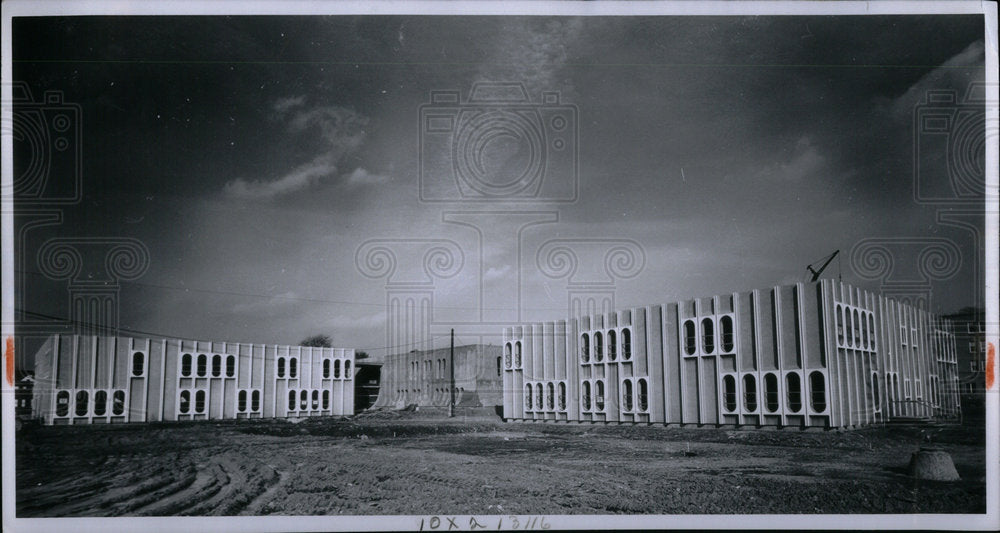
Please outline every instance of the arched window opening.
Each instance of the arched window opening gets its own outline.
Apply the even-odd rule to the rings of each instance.
[[[350,373],[351,365],[351,361],[349,360],[345,360],[344,363],[344,379],[351,379],[351,371]]]
[[[260,390],[254,390],[251,394],[251,411],[257,412],[260,408]]]
[[[631,333],[630,329],[626,328],[622,330],[622,358],[627,361],[631,359],[632,354],[631,339]]]
[[[311,396],[311,409],[315,410],[319,409],[319,390],[313,390]]]
[[[329,390],[325,390],[323,391],[322,400],[322,409],[325,410],[329,409],[330,392]]]
[[[300,390],[300,410],[307,410],[308,406],[309,395],[307,390]]]
[[[794,413],[800,411],[802,406],[801,389],[801,381],[799,375],[796,373],[791,373],[786,376],[787,399],[789,411]]]
[[[322,365],[322,374],[324,379],[329,379],[330,377],[330,360],[328,359],[324,359]]]
[[[584,412],[585,411],[591,411],[591,383],[588,381],[584,381],[583,383],[581,399]]]
[[[121,415],[124,413],[125,397],[125,392],[122,390],[117,390],[113,393],[112,402],[112,415]]]
[[[626,379],[622,383],[622,404],[624,411],[633,411],[633,386],[631,380]]]
[[[607,332],[608,352],[608,359],[611,361],[616,361],[617,357],[617,342],[616,333],[614,330],[610,330]]]
[[[590,359],[590,338],[588,334],[582,334],[581,337],[581,359],[583,363],[588,363]]]
[[[554,383],[550,382],[546,384],[546,403],[548,410],[555,410],[555,394]]]
[[[289,378],[297,378],[297,358],[291,357],[293,358],[289,358]]]
[[[853,315],[850,309],[845,308],[846,322],[845,331],[846,341],[845,345],[849,347],[853,346],[853,323],[852,319]]]
[[[776,375],[772,373],[765,374],[764,382],[765,398],[767,411],[771,413],[777,412],[779,408],[779,399],[778,380]]]
[[[856,308],[853,312],[853,332],[854,343],[855,347],[861,347],[861,325],[859,313]]]
[[[71,395],[69,391],[61,390],[56,395],[56,401],[55,416],[63,417],[69,415],[70,409]]]
[[[648,383],[646,379],[640,378],[638,381],[638,407],[640,411],[644,412],[648,411],[649,406],[648,401]]]
[[[714,324],[712,318],[707,317],[701,320],[702,334],[702,345],[704,353],[709,354],[714,352],[715,350]]]
[[[837,339],[839,344],[843,345],[845,340],[844,319],[844,310],[843,306],[839,305],[836,308],[836,323]]]
[[[205,409],[205,402],[206,394],[204,390],[198,390],[195,395],[195,409],[196,413],[203,413]]]
[[[181,375],[184,377],[188,377],[191,375],[192,367],[192,356],[189,352],[182,355],[181,366]]]
[[[543,410],[544,408],[543,397],[544,399],[544,388],[542,383],[538,383],[535,387],[536,395],[536,410]]]
[[[815,412],[824,412],[826,407],[825,381],[824,376],[820,371],[815,371],[810,374],[810,397],[812,409]]]
[[[334,361],[334,372],[333,374],[335,379],[339,379],[341,376],[341,367],[340,360],[338,359]]]
[[[288,395],[288,405],[287,407],[288,411],[294,411],[296,403],[296,394],[295,390],[289,390]]]
[[[696,351],[696,332],[695,323],[691,320],[686,320],[684,323],[684,337],[685,355],[694,355]]]
[[[870,350],[876,350],[876,343],[874,315],[875,314],[869,313],[868,316],[869,333],[870,339]]]
[[[743,376],[744,402],[744,407],[746,411],[753,412],[757,410],[757,390],[755,376],[748,374]]]
[[[231,378],[235,376],[235,371],[236,359],[234,355],[229,355],[226,360],[226,376]]]
[[[595,406],[598,411],[603,411],[605,407],[605,388],[603,380],[597,380],[595,384]]]
[[[206,354],[199,354],[197,361],[197,377],[205,377],[207,374],[207,368],[208,360]]]
[[[180,394],[179,403],[179,412],[183,414],[189,413],[190,409],[190,391],[186,390],[182,390]]]
[[[86,390],[81,390],[76,393],[75,404],[75,412],[76,416],[83,416],[87,415],[88,409],[89,394]]]
[[[722,346],[723,351],[728,353],[733,351],[735,346],[734,337],[734,329],[733,318],[728,315],[721,317],[720,321]]]
[[[596,362],[602,362],[604,357],[603,350],[603,336],[601,332],[594,332],[594,357]]]
[[[238,394],[238,412],[245,412],[247,405],[247,390],[240,390]]]
[[[107,406],[107,392],[103,390],[100,390],[94,393],[94,415],[99,416],[104,416],[106,412]]]
[[[144,368],[145,356],[143,352],[134,352],[132,360],[132,370],[133,376],[141,376],[144,372]]]
[[[558,384],[558,410],[566,410],[566,385],[563,381]]]
[[[723,384],[724,406],[726,411],[731,412],[735,411],[737,407],[737,395],[735,377],[728,375],[723,378]]]
[[[514,363],[516,368],[522,368],[522,346],[520,341],[515,343],[515,352]]]
[[[215,354],[212,359],[212,376],[217,377],[221,376],[222,368],[221,369],[222,363],[221,355]]]
[[[864,315],[862,315],[861,330],[862,343],[862,347],[867,350],[869,349],[869,337],[868,332],[867,323],[864,319]]]
[[[282,357],[277,359],[277,378],[285,378],[285,358]]]
[[[872,373],[872,381],[874,404],[874,411],[881,411],[881,397],[879,391],[878,373]]]
[[[512,368],[512,347],[511,343],[506,343],[504,350],[504,364],[507,369]],[[440,363],[439,366],[440,369]]]
[[[525,405],[526,410],[533,410],[533,389],[531,384],[526,384],[526,388]]]

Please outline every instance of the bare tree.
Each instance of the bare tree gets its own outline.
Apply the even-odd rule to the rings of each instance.
[[[331,337],[327,335],[318,334],[309,337],[301,341],[300,345],[307,347],[325,347],[329,348],[333,346]]]

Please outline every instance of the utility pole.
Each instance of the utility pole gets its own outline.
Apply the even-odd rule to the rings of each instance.
[[[454,417],[455,397],[455,382],[454,359],[454,329],[451,329],[450,359],[450,394],[449,413],[449,417]]]

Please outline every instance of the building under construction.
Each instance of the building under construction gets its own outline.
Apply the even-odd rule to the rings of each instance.
[[[501,346],[476,344],[454,347],[454,358],[450,348],[444,348],[395,354],[387,356],[383,366],[379,394],[375,407],[401,408],[413,405],[423,407],[448,407],[454,394],[455,405],[459,407],[487,407],[500,406],[502,402]]]
[[[643,307],[561,321],[530,324],[504,329],[503,358],[503,414],[507,420],[851,428],[902,418],[952,418],[960,415],[955,339],[951,323],[922,310],[830,279],[814,282]]]
[[[354,410],[354,349],[347,349],[83,335],[52,335],[35,355],[35,380],[32,415],[47,424],[83,424],[250,418],[267,418],[351,415]]]

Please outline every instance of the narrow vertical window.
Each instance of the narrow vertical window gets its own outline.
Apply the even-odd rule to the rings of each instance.
[[[853,312],[853,331],[854,343],[855,347],[861,347],[861,331],[862,325],[860,321],[859,311],[856,308]]]
[[[846,323],[845,328],[845,333],[846,341],[845,346],[849,347],[853,346],[853,332],[852,312],[849,308],[845,308]]]
[[[307,390],[300,390],[300,410],[306,410],[308,407],[308,402],[309,398]]]
[[[535,387],[536,393],[536,410],[544,410],[543,396],[544,398],[544,387],[542,383],[537,383]]]
[[[125,397],[125,392],[122,390],[117,390],[113,393],[112,404],[112,415],[121,415],[124,413]]]
[[[722,347],[723,351],[728,353],[733,351],[735,346],[734,337],[734,328],[733,319],[730,315],[725,315],[720,320]]]
[[[289,378],[297,378],[297,358],[293,358],[289,358]]]
[[[560,382],[558,386],[558,410],[566,410],[566,385],[564,382]]]
[[[207,356],[204,354],[199,354],[197,361],[197,377],[205,377],[207,374]]]
[[[786,376],[787,397],[788,407],[790,411],[794,413],[800,411],[802,405],[801,390],[801,381],[799,375],[796,373],[791,373]]]
[[[815,412],[824,412],[826,407],[825,381],[824,376],[820,371],[815,371],[810,374],[810,397],[812,409]]]
[[[94,407],[93,411],[95,416],[104,416],[106,412],[107,404],[107,392],[103,390],[98,390],[94,395]]]
[[[595,406],[598,411],[603,411],[605,407],[605,389],[603,380],[597,380],[595,383]]]
[[[61,417],[69,415],[70,392],[66,391],[61,391],[57,394],[56,401],[56,415]]]
[[[234,355],[228,355],[226,362],[226,376],[231,378],[235,376],[235,369],[236,359]]]
[[[143,352],[134,352],[132,360],[132,372],[133,376],[142,376],[144,372],[144,368],[145,356]]]
[[[184,377],[188,377],[191,375],[192,365],[192,356],[189,352],[182,355],[181,366],[181,375]]]
[[[277,378],[285,378],[285,358],[279,357],[277,361]]]
[[[873,394],[874,402],[874,411],[881,411],[881,398],[879,390],[878,374],[873,372],[872,377]]]
[[[89,396],[88,391],[83,390],[76,392],[75,414],[78,416],[86,416],[88,412],[88,406]]]
[[[253,390],[251,396],[251,411],[255,412],[259,411],[260,407],[260,390]]]
[[[864,318],[864,315],[862,315],[861,320],[861,325],[860,327],[861,331],[862,343],[862,347],[866,350],[870,349],[869,346],[869,338],[868,331],[867,322]]]
[[[596,362],[603,362],[603,336],[601,332],[594,332],[594,358]]]
[[[836,308],[836,327],[838,344],[843,345],[845,344],[844,321],[844,310],[843,306],[839,305]]]
[[[633,386],[631,380],[626,379],[622,383],[622,403],[624,411],[633,411]]]
[[[869,313],[868,318],[869,327],[870,345],[870,349],[873,351],[877,349],[876,343],[874,315],[875,314]]]
[[[512,347],[511,343],[506,343],[504,349],[504,364],[505,368],[510,369],[512,366]],[[440,369],[440,363],[439,366]]]
[[[735,411],[737,407],[737,395],[735,377],[728,375],[723,378],[723,397],[725,410],[729,412]]]
[[[325,410],[329,409],[330,391],[328,390],[324,390],[322,396],[322,409]]]
[[[607,332],[608,352],[608,357],[610,361],[616,361],[617,357],[617,342],[616,333],[614,330],[610,330]]]
[[[591,383],[588,381],[583,381],[582,384],[582,393],[581,397],[583,409],[585,411],[591,411]]]
[[[522,346],[520,341],[515,343],[515,351],[514,364],[516,368],[522,368]]]
[[[502,358],[497,356],[496,363],[497,377],[501,377],[502,375]]]
[[[311,396],[311,409],[315,410],[319,409],[319,390],[313,390]]]
[[[352,378],[351,371],[351,361],[349,360],[345,360],[344,363],[344,379],[350,379]]]
[[[179,411],[181,414],[185,414],[189,413],[190,409],[190,391],[186,390],[182,390],[180,394],[179,403]]]
[[[551,381],[546,384],[546,403],[548,410],[555,410],[555,392],[554,385]]]
[[[341,375],[341,369],[340,360],[338,359],[334,361],[334,374],[333,374],[335,379],[339,379]]]
[[[526,391],[525,402],[526,410],[532,410],[533,400],[533,389],[530,383],[526,385]]]
[[[204,390],[198,390],[195,395],[195,410],[198,414],[204,412],[205,408],[205,402],[206,394]]]
[[[324,379],[329,379],[330,377],[330,360],[328,359],[324,359],[322,365],[322,374]]]
[[[696,332],[695,323],[691,320],[686,320],[684,323],[684,347],[686,355],[694,355],[696,352]]]
[[[581,335],[581,359],[583,363],[588,363],[590,359],[590,338],[588,334],[585,333]]]
[[[238,405],[237,407],[239,412],[245,412],[247,407],[247,390],[240,390],[238,394]]]
[[[649,406],[648,401],[648,384],[647,379],[641,378],[638,381],[638,406],[640,411],[644,412],[648,411]]]
[[[764,384],[766,407],[769,413],[773,413],[779,410],[779,401],[778,380],[776,375],[772,373],[767,373],[764,378]]]
[[[744,402],[745,411],[752,412],[757,411],[757,390],[755,377],[749,373],[743,376]]]
[[[701,320],[702,334],[702,347],[704,353],[709,354],[714,352],[715,348],[714,324],[712,318],[707,317]]]
[[[288,390],[288,398],[287,411],[294,411],[296,403],[296,394],[295,390]]]
[[[222,360],[220,355],[217,354],[212,357],[212,377],[220,377],[222,370],[221,368],[222,364]]]
[[[622,329],[622,358],[627,361],[631,359],[632,354],[631,337],[631,332],[629,328]]]

